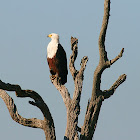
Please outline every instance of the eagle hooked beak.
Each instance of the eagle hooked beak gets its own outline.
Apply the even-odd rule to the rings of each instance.
[[[51,39],[52,35],[50,34],[46,37],[50,37]]]

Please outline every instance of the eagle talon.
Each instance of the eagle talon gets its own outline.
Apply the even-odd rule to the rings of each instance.
[[[51,81],[53,82],[56,78],[57,85],[59,85],[59,83],[61,87],[61,79],[62,78],[58,77],[57,73],[56,75],[50,75]]]
[[[50,77],[52,81],[57,77],[55,75],[51,75]]]

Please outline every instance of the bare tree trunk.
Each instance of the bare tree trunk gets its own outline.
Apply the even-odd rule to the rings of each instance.
[[[120,76],[116,82],[107,90],[102,91],[100,88],[101,86],[101,77],[103,72],[106,68],[110,68],[112,64],[114,64],[118,59],[122,57],[124,51],[123,47],[121,51],[118,56],[111,60],[108,59],[107,53],[105,47],[105,38],[109,20],[110,6],[110,0],[105,0],[104,5],[104,14],[103,18],[102,25],[99,37],[99,52],[100,58],[99,63],[94,72],[93,80],[93,84],[91,98],[88,102],[85,118],[83,125],[80,129],[78,126],[78,117],[80,113],[80,102],[83,84],[84,76],[84,71],[86,67],[88,60],[87,56],[83,57],[81,61],[81,66],[80,70],[76,70],[75,65],[75,61],[77,57],[78,51],[78,39],[71,37],[71,47],[72,53],[70,59],[69,68],[75,84],[75,89],[73,94],[73,98],[71,98],[67,88],[59,83],[57,79],[51,79],[53,84],[60,93],[66,107],[67,113],[67,124],[64,139],[67,140],[92,140],[97,124],[101,107],[103,101],[113,95],[118,86],[123,83],[126,79],[126,75],[124,74]],[[1,81],[0,82],[0,96],[4,101],[6,105],[13,120],[17,122],[22,125],[35,128],[39,128],[43,129],[47,140],[56,140],[54,122],[48,107],[39,94],[34,91],[30,90],[22,90],[19,85],[15,85],[7,84]],[[13,100],[4,90],[9,91],[15,91],[17,97],[28,97],[33,99],[35,101],[29,101],[30,104],[35,106],[40,109],[44,116],[44,120],[40,120],[35,118],[29,119],[24,118],[18,114],[16,106]],[[78,132],[81,134],[79,138]]]
[[[79,139],[78,134],[78,116],[80,113],[80,99],[82,90],[83,82],[84,72],[88,59],[87,57],[83,57],[83,59],[81,61],[81,68],[78,72],[78,70],[76,70],[74,63],[76,59],[78,51],[78,45],[77,47],[78,41],[78,39],[71,37],[71,42],[72,56],[71,54],[70,59],[69,68],[73,78],[75,86],[75,90],[73,96],[73,98],[71,98],[69,93],[66,87],[63,85],[58,84],[56,79],[53,81],[52,82],[54,85],[59,91],[62,97],[66,107],[67,111],[67,125],[65,133],[65,139],[73,140],[77,140]]]
[[[99,52],[100,58],[99,63],[94,73],[93,81],[92,96],[90,101],[89,102],[87,110],[85,116],[84,125],[82,126],[80,139],[83,140],[91,140],[94,134],[96,127],[100,111],[103,100],[109,98],[110,96],[114,94],[114,92],[119,85],[125,81],[126,77],[126,75],[125,74],[121,75],[118,79],[112,86],[109,90],[102,91],[100,88],[101,82],[101,77],[103,72],[106,68],[110,68],[112,64],[116,62],[119,58],[121,58],[124,51],[124,48],[122,49],[120,53],[115,59],[109,60],[105,48],[105,40],[108,23],[110,14],[110,0],[105,0],[104,5],[104,13],[102,25],[99,37],[99,43],[98,41],[99,47]]]

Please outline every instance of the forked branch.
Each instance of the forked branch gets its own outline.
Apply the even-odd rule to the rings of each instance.
[[[15,104],[14,103],[13,99],[3,90],[0,89],[0,97],[2,98],[6,105],[13,120],[22,125],[35,128],[39,128],[43,129],[43,121],[35,118],[29,119],[24,118],[18,114],[18,112]]]
[[[81,133],[80,138],[82,140],[92,140],[96,127],[100,111],[103,100],[108,98],[112,95],[113,95],[115,91],[118,87],[121,84],[126,80],[126,76],[125,74],[121,75],[118,79],[112,86],[109,90],[102,91],[100,88],[101,86],[101,78],[102,74],[105,69],[110,67],[113,64],[120,58],[122,57],[124,51],[124,47],[121,51],[119,55],[115,58],[109,61],[105,47],[105,41],[106,33],[108,25],[110,13],[110,0],[105,0],[104,3],[104,14],[103,18],[102,25],[99,37],[99,52],[100,58],[99,63],[94,73],[93,83],[92,94],[91,100],[88,102],[87,109],[85,116],[84,124],[83,125],[81,129]]]
[[[2,98],[6,105],[13,120],[22,125],[35,128],[40,128],[44,130],[45,134],[47,140],[55,140],[56,138],[55,133],[55,129],[53,119],[50,112],[48,107],[39,94],[34,91],[30,90],[22,90],[20,86],[18,85],[7,84],[1,81],[0,82],[0,97]],[[28,97],[29,97],[33,99],[35,101],[29,101],[30,104],[35,106],[39,108],[43,114],[44,116],[44,120],[42,120],[34,118],[30,119],[24,118],[20,115],[19,116],[15,103],[14,105],[14,100],[3,90],[11,91],[15,91],[17,97],[23,97],[21,98]]]
[[[70,57],[70,59],[69,68],[74,81],[75,87],[74,93],[73,94],[73,98],[71,99],[70,95],[67,89],[64,85],[60,85],[60,84],[55,78],[52,82],[56,88],[60,93],[62,97],[66,107],[67,111],[67,125],[64,139],[74,140],[79,139],[78,136],[78,131],[81,129],[77,126],[78,124],[78,117],[80,113],[80,99],[82,90],[84,75],[84,71],[86,67],[86,65],[88,61],[88,57],[86,56],[82,58],[81,62],[81,66],[80,70],[77,70],[75,67],[75,61],[77,57],[78,53],[78,39],[73,37],[71,37],[71,47],[72,53]]]

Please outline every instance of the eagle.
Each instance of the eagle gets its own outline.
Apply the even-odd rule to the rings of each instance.
[[[52,76],[52,79],[59,78],[60,84],[64,85],[67,81],[67,76],[68,72],[67,67],[67,60],[66,53],[64,49],[60,43],[59,42],[59,35],[55,33],[52,33],[47,36],[51,38],[51,40],[47,47],[47,60],[49,67],[50,72]]]

